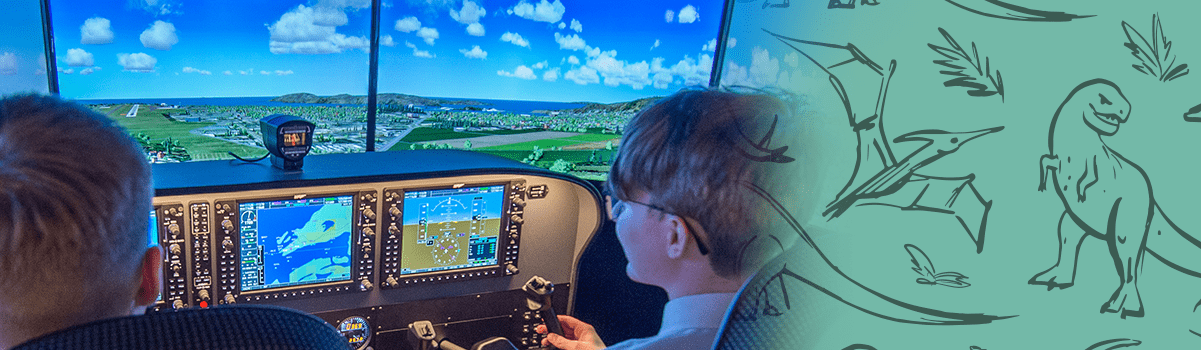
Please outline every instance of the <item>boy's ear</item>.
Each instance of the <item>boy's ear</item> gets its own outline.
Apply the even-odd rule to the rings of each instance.
[[[135,304],[141,306],[153,304],[157,300],[160,292],[162,252],[160,247],[156,246],[147,249],[143,256],[139,271],[139,285],[135,299]]]
[[[683,218],[677,215],[669,214],[665,219],[669,220],[668,230],[664,233],[668,236],[665,241],[668,243],[666,247],[668,257],[675,259],[682,257],[685,250],[688,238],[687,225],[684,224]]]

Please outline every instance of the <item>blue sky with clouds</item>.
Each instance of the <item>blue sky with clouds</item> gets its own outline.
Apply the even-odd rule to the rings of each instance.
[[[614,102],[669,94],[686,85],[707,84],[713,53],[711,40],[717,37],[722,4],[716,0],[597,1],[495,0],[386,0],[382,9],[379,91],[427,96],[525,100]],[[371,0],[241,1],[217,0],[51,0],[61,95],[70,98],[128,98],[273,96],[297,92],[364,95],[367,89]]]
[[[37,1],[13,1],[4,3],[4,10],[0,12],[0,22],[5,24],[0,30],[0,94],[31,91],[48,92],[47,77],[45,73],[43,37],[41,35],[40,7]]]

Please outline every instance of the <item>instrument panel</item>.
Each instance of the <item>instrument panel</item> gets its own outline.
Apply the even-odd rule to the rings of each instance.
[[[537,348],[540,339],[531,328],[542,321],[526,300],[532,298],[521,286],[536,275],[558,286],[549,297],[557,314],[571,314],[576,267],[584,246],[601,224],[602,211],[598,191],[585,181],[502,159],[476,159],[484,155],[469,152],[441,151],[449,162],[464,162],[452,171],[393,166],[373,171],[358,170],[321,172],[322,165],[370,164],[369,160],[402,165],[409,155],[387,154],[326,155],[310,157],[306,170],[319,169],[312,173],[296,174],[255,164],[232,165],[226,162],[188,163],[154,168],[157,185],[161,173],[195,173],[189,168],[202,167],[216,174],[256,170],[239,182],[225,177],[170,182],[156,189],[150,234],[164,249],[162,299],[153,309],[162,312],[180,308],[213,307],[229,304],[267,304],[292,308],[318,315],[343,333],[356,349],[412,349],[405,337],[409,323],[425,320],[468,345],[491,336],[504,336],[521,348]]]

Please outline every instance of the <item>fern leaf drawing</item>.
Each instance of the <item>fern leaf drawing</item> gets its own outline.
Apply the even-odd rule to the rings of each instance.
[[[914,245],[907,243],[904,247],[911,258],[911,262],[915,266],[911,269],[923,277],[915,279],[918,284],[933,285],[940,285],[955,288],[960,288],[969,287],[970,283],[963,281],[969,277],[957,272],[947,272],[937,273],[931,260],[921,249]]]
[[[995,95],[1000,95],[1003,102],[1005,92],[1001,72],[992,70],[990,61],[987,56],[981,62],[975,42],[971,42],[971,52],[966,50],[943,28],[938,29],[950,47],[945,47],[933,44],[927,44],[931,49],[946,59],[942,60],[934,60],[933,62],[947,69],[939,72],[951,78],[943,83],[945,87],[961,87],[968,88],[967,95],[977,97],[983,97]]]
[[[1151,37],[1150,41],[1125,21],[1121,24],[1128,40],[1123,44],[1139,62],[1131,66],[1141,73],[1152,76],[1163,82],[1167,82],[1189,74],[1188,64],[1176,65],[1176,58],[1171,55],[1172,42],[1166,38],[1162,28],[1162,24],[1157,14],[1153,15]]]

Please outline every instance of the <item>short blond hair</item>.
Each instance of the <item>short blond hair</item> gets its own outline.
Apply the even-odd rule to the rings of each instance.
[[[745,266],[744,250],[757,236],[766,236],[766,212],[771,208],[747,186],[760,183],[767,174],[766,162],[757,158],[755,146],[787,109],[778,97],[763,93],[745,94],[704,89],[686,89],[660,100],[636,114],[624,129],[618,154],[614,159],[606,186],[608,191],[618,199],[630,199],[635,191],[653,195],[652,204],[665,208],[670,213],[696,220],[707,237],[701,238],[710,250],[709,262],[715,273],[724,277],[746,274],[758,266]]]
[[[8,321],[53,322],[55,317],[75,317],[61,310],[85,302],[84,310],[102,308],[94,303],[112,303],[120,300],[94,300],[125,292],[136,277],[142,254],[150,243],[147,234],[152,192],[149,164],[140,146],[114,121],[84,106],[48,96],[16,95],[0,99],[0,303],[8,304],[0,312]]]

